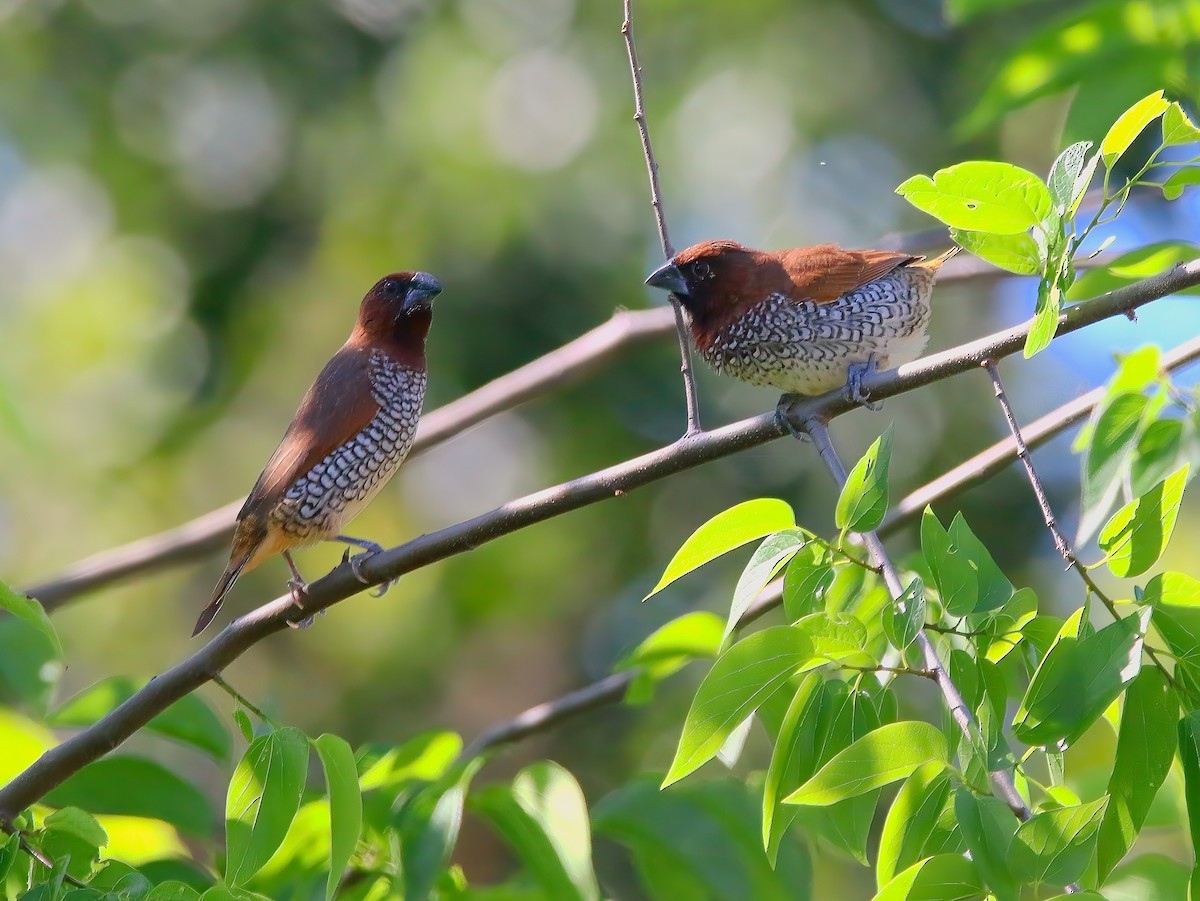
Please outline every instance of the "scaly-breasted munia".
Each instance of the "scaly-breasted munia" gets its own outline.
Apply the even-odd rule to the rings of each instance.
[[[229,564],[197,622],[193,636],[208,626],[235,580],[273,554],[282,554],[295,577],[289,584],[298,602],[305,584],[291,556],[291,550],[328,540],[338,540],[372,553],[382,550],[378,544],[342,535],[340,530],[378,493],[403,462],[412,445],[422,409],[427,380],[424,343],[432,320],[432,299],[443,290],[437,279],[425,272],[401,272],[382,278],[364,297],[351,336],[320,373],[302,401],[284,437],[255,484],[237,517]],[[349,558],[356,575],[358,557]]]
[[[771,385],[789,394],[816,395],[849,384],[853,398],[862,402],[860,379],[867,371],[898,366],[919,357],[927,341],[932,287],[937,269],[958,250],[957,246],[932,260],[900,252],[872,250],[853,251],[828,244],[765,253],[725,240],[700,243],[683,250],[648,278],[646,284],[674,293],[688,312],[697,350],[716,371],[758,385]]]

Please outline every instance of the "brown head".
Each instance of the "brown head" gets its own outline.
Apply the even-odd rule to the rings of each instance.
[[[776,256],[752,249],[730,240],[714,240],[696,244],[676,254],[672,260],[654,272],[646,281],[647,285],[669,291],[677,297],[690,314],[696,335],[721,326],[747,307],[764,299],[774,291],[785,290],[789,284],[787,274]]]
[[[424,344],[432,319],[432,300],[443,291],[440,282],[431,274],[419,271],[393,273],[379,280],[365,296],[360,306],[357,323],[351,341],[357,339],[366,343],[385,346],[398,358],[423,358]]]

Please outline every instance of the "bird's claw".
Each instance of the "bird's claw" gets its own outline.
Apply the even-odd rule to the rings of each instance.
[[[795,394],[783,394],[776,407],[776,418],[793,437],[802,442],[811,440],[809,435],[801,428],[796,427],[789,416],[790,409],[801,397]]]
[[[873,354],[864,362],[851,363],[847,369],[847,385],[849,397],[851,401],[862,406],[871,411],[877,411],[882,409],[882,402],[871,402],[863,389],[863,379],[878,368]]]
[[[288,580],[288,586],[294,605],[301,611],[305,610],[304,599],[308,584],[298,577]],[[288,622],[289,627],[296,629],[306,629],[314,623],[314,616],[310,615],[301,620]]]
[[[348,559],[352,573],[356,579],[366,585],[371,585],[372,581],[361,572],[360,566],[365,559],[373,556],[384,549],[377,545],[373,548],[369,549],[360,554],[349,556],[348,550],[344,562]],[[389,590],[396,580],[392,579],[377,585],[370,593],[374,597],[381,597]]]

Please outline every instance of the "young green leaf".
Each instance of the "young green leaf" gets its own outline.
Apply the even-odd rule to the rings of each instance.
[[[1094,853],[1100,826],[1108,801],[1106,797],[1086,804],[1049,810],[1036,814],[1018,828],[1009,852],[1008,864],[1012,872],[1021,874],[1022,881],[1058,885],[1074,882],[1082,876]]]
[[[1123,113],[1111,127],[1101,143],[1100,150],[1105,166],[1111,170],[1113,165],[1125,152],[1146,126],[1165,113],[1170,103],[1164,99],[1162,89],[1139,101]]]
[[[793,622],[808,614],[825,609],[825,595],[834,581],[835,575],[831,551],[820,541],[811,541],[793,557],[787,566],[784,577],[783,600],[785,614],[788,620]]]
[[[1101,531],[1099,538],[1100,548],[1105,551],[1107,566],[1117,577],[1126,578],[1142,574],[1160,558],[1173,532],[1190,467],[1186,465],[1116,512]]]
[[[1029,233],[1024,232],[1008,235],[1002,235],[952,228],[950,232],[952,240],[976,256],[1004,270],[1020,275],[1036,275],[1044,271],[1045,253]]]
[[[879,526],[886,512],[888,503],[888,476],[893,428],[890,424],[882,435],[872,444],[850,472],[840,494],[835,513],[835,523],[841,531],[871,532]]]
[[[918,768],[904,782],[892,803],[881,831],[876,866],[876,885],[880,890],[897,874],[930,855],[926,849],[945,811],[950,792],[950,779],[944,766],[934,763]]]
[[[1093,298],[1165,271],[1181,263],[1196,259],[1200,254],[1200,247],[1187,241],[1171,240],[1148,244],[1121,255],[1107,265],[1089,269],[1076,280],[1067,293],[1067,298],[1073,301]],[[1142,391],[1148,382],[1140,385],[1130,384],[1123,390]],[[1157,370],[1149,381],[1157,381],[1160,377]],[[1145,347],[1134,353],[1148,352]]]
[[[995,798],[977,795],[967,787],[961,786],[955,791],[954,808],[958,824],[967,847],[986,883],[998,901],[1016,901],[1020,895],[1021,876],[1008,868],[1008,856],[1019,822],[1005,803]]]
[[[974,534],[960,513],[956,514],[949,530],[943,528],[931,509],[927,508],[922,516],[921,531],[922,553],[933,575],[941,602],[949,614],[956,616],[985,612],[1003,607],[1013,597],[1014,589],[982,543]]]
[[[658,583],[646,597],[649,598],[680,577],[748,542],[796,525],[791,507],[781,500],[771,499],[756,499],[739,504],[724,511],[706,522],[691,535],[671,560]]]
[[[777,532],[767,537],[755,552],[741,575],[735,588],[731,609],[722,633],[722,642],[733,632],[744,613],[776,574],[810,539],[804,531],[792,528]]]
[[[43,634],[49,641],[59,659],[63,658],[63,649],[55,629],[39,602],[34,598],[18,593],[0,581],[0,608],[23,620]]]
[[[1057,332],[1062,302],[1062,291],[1057,275],[1046,275],[1039,284],[1034,320],[1026,339],[1023,353],[1026,359],[1030,358],[1048,347]]]
[[[1099,155],[1088,155],[1093,145],[1089,140],[1073,144],[1065,149],[1057,158],[1051,168],[1048,184],[1056,209],[1060,216],[1073,215],[1077,209],[1093,176]]]
[[[1146,416],[1149,398],[1140,392],[1124,392],[1105,399],[1094,422],[1093,433],[1082,464],[1082,511],[1077,541],[1086,541],[1102,524],[1128,474],[1130,466]]]
[[[348,743],[338,736],[326,733],[312,741],[324,768],[329,801],[331,838],[330,869],[326,886],[326,901],[332,901],[358,841],[362,823],[362,803],[354,754]]]
[[[1130,467],[1130,491],[1135,496],[1140,496],[1164,479],[1176,468],[1181,458],[1184,435],[1184,426],[1182,421],[1175,419],[1157,419],[1148,425],[1139,439]]]
[[[93,815],[76,807],[66,807],[47,816],[44,822],[40,842],[41,849],[53,860],[68,860],[67,872],[77,879],[88,879],[109,841],[108,835]]]
[[[1178,168],[1162,183],[1163,198],[1169,201],[1179,199],[1186,188],[1193,185],[1200,184],[1200,168],[1192,166]]]
[[[654,689],[658,682],[674,673],[693,660],[717,657],[724,639],[722,619],[708,611],[693,611],[668,622],[642,641],[634,650],[619,661],[614,668],[618,670],[636,669],[640,670],[626,695],[626,701],[633,704],[646,703],[652,698]]]
[[[701,684],[693,700],[673,762],[663,783],[663,788],[679,780],[712,758],[735,728],[756,710],[764,700],[815,658],[812,642],[803,631],[792,626],[777,626],[757,632],[736,643],[719,657]]]
[[[932,762],[948,763],[948,747],[945,737],[939,729],[927,723],[914,721],[887,724],[859,739],[836,755],[811,778],[785,799],[785,803],[813,806],[826,806],[906,778],[919,767]]]
[[[1139,671],[1145,630],[1149,619],[1147,609],[1118,621],[1083,639],[1072,636],[1062,636],[1041,661],[1030,683],[1012,724],[1016,736],[1028,744],[1045,745],[1063,741],[1072,743],[1097,720]]]
[[[1046,222],[1056,222],[1052,198],[1044,182],[1032,172],[1010,164],[997,162],[971,161],[940,170],[932,178],[922,175],[911,177],[895,190],[915,206],[952,227],[996,234],[1017,234]]]
[[[1179,104],[1173,101],[1163,114],[1162,125],[1162,143],[1167,146],[1200,141],[1200,129],[1195,126]]]
[[[986,892],[973,862],[958,854],[940,854],[928,858],[915,864],[896,876],[880,891],[875,895],[872,901],[976,901],[983,898]]]
[[[183,882],[173,880],[155,885],[145,897],[144,901],[198,901],[202,897],[199,891]]]
[[[578,783],[566,770],[554,763],[540,762],[525,768],[514,779],[511,785],[487,786],[472,802],[498,829],[528,867],[547,898],[583,901],[598,901],[600,894],[592,866],[590,829],[586,802]]]
[[[236,768],[229,786],[226,807],[226,881],[233,887],[244,885],[269,859],[282,842],[299,807],[305,783],[309,746],[306,736],[296,728],[282,728],[260,736],[251,743]]]
[[[889,641],[894,648],[902,651],[912,643],[925,624],[926,602],[923,583],[919,577],[914,577],[898,600],[884,609],[883,617],[883,629]]]
[[[411,794],[402,802],[393,817],[392,825],[399,838],[405,899],[432,897],[434,888],[450,861],[460,831],[468,785],[485,761],[480,756],[468,762],[450,778],[442,779]]]
[[[1112,798],[1101,823],[1097,848],[1097,865],[1101,884],[1131,848],[1140,831],[1156,795],[1168,775],[1176,748],[1175,729],[1179,716],[1178,702],[1163,673],[1155,667],[1147,667],[1140,672],[1127,689],[1119,729],[1115,761],[1106,792]]]

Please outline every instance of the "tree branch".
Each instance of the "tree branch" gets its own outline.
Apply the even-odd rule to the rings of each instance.
[[[640,66],[638,62],[633,35],[632,12],[632,0],[624,0],[621,32],[624,38],[632,79],[634,98],[634,120],[637,126],[647,168],[652,205],[662,251],[665,259],[672,259],[676,252],[670,241],[666,224],[658,173],[659,167],[653,152],[645,114]],[[694,373],[692,367],[688,329],[681,302],[673,293],[670,297],[679,344],[681,362],[680,369],[684,384],[687,419],[687,435],[693,435],[701,430]]]
[[[445,406],[423,416],[412,454],[422,453],[490,417],[588,375],[632,349],[677,332],[671,314],[663,309],[616,312],[608,321],[564,345]],[[193,562],[228,547],[236,514],[244,501],[239,499],[176,527],[91,556],[67,566],[61,573],[23,590],[52,611],[85,594],[133,578]],[[1009,277],[1006,273],[976,258],[959,255],[940,272],[939,283]],[[919,250],[922,244],[909,242]]]
[[[87,764],[113,750],[156,715],[210,679],[262,639],[315,612],[365,590],[346,563],[308,586],[304,610],[299,610],[286,594],[235,620],[189,658],[154,679],[108,715],[48,751],[0,790],[0,822],[11,823],[12,818]],[[528,496],[461,523],[430,533],[366,559],[359,568],[371,584],[381,583],[528,526],[633,489],[703,463],[759,445],[789,433],[778,414],[764,414],[715,430],[685,437],[671,445],[583,477]],[[865,381],[873,399],[886,398],[977,367],[983,359],[997,359],[1021,350],[1031,322],[882,373],[872,373]],[[1060,317],[1059,334],[1065,334],[1106,318],[1124,314],[1158,298],[1200,283],[1200,260],[1195,260],[1069,309]],[[856,407],[843,389],[799,402],[791,409],[792,422],[824,421]]]

